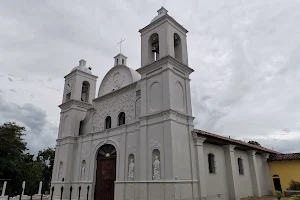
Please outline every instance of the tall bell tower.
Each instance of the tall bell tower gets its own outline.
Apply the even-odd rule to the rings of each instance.
[[[188,31],[170,16],[168,15],[168,11],[163,7],[158,10],[158,14],[154,18],[148,25],[138,31],[141,33],[141,67],[136,71],[141,74],[141,97],[140,140],[139,175],[140,181],[153,181],[164,184],[168,182],[165,186],[165,194],[174,194],[175,199],[194,199],[198,198],[198,187],[196,166],[195,149],[191,133],[193,129],[193,121],[190,88],[190,80],[189,75],[194,71],[188,65],[187,42],[186,35]],[[157,196],[159,192],[155,189],[150,189],[154,186],[149,182],[148,189],[149,196]],[[154,174],[153,164],[159,160],[160,176]],[[143,199],[141,194],[140,199]]]
[[[166,56],[171,56],[182,63],[188,65],[187,45],[186,34],[188,31],[171,17],[168,15],[168,11],[162,6],[158,11],[158,16],[154,17],[150,24],[145,27],[139,31],[141,34],[141,43],[142,47],[141,52],[141,65],[142,67],[151,63],[157,60]]]

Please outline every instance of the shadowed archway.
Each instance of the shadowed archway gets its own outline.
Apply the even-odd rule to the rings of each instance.
[[[96,179],[96,183],[94,197],[95,200],[114,200],[114,183],[116,179],[116,161],[117,155],[116,150],[114,146],[110,144],[105,144],[99,148],[97,155],[97,160]]]

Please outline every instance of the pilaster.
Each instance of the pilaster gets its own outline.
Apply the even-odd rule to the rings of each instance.
[[[233,200],[237,200],[239,199],[237,193],[238,195],[238,189],[236,173],[236,165],[234,151],[235,145],[226,145],[222,147],[224,147],[225,159],[226,167],[227,181],[228,185],[229,199]]]
[[[195,143],[197,158],[197,164],[198,178],[199,196],[201,200],[206,200],[207,198],[207,193],[206,178],[204,160],[204,152],[203,148],[204,144],[203,144],[206,139],[205,137],[200,137],[196,135],[198,134],[193,134],[193,138]]]
[[[273,194],[272,187],[272,183],[269,169],[268,160],[270,154],[269,153],[265,153],[261,155],[262,157],[262,162],[264,173],[264,177],[265,175],[264,179],[266,182],[266,187],[268,191],[268,194],[271,195]]]
[[[256,158],[256,151],[254,150],[250,150],[249,152],[248,150],[248,155],[249,163],[251,178],[252,183],[253,193],[255,197],[260,197],[262,196],[261,189],[261,184],[260,184],[258,172]]]

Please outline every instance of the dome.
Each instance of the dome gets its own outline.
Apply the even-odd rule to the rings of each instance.
[[[136,82],[141,79],[141,77],[139,73],[133,69],[130,68],[124,65],[119,65],[114,67],[105,75],[105,76],[102,81],[99,89],[98,96],[99,97],[119,89]]]
[[[83,71],[83,72],[87,73],[92,74],[91,69],[91,68],[86,67],[86,61],[82,59],[79,61],[79,66],[74,67],[71,71],[71,72],[77,70]]]
[[[157,11],[158,13],[158,15],[153,18],[151,22],[151,23],[157,20],[167,14],[168,11],[163,7],[162,7]]]

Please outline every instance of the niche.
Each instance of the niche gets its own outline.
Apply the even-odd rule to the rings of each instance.
[[[131,153],[128,157],[128,180],[134,180],[135,168],[135,161],[133,153],[132,155]]]
[[[152,179],[155,180],[160,180],[161,178],[161,173],[160,156],[160,151],[158,149],[154,149],[152,152]]]

